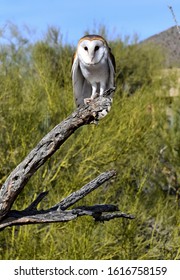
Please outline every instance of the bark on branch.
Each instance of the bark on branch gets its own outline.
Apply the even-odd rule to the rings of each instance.
[[[21,211],[14,210],[10,210],[4,219],[0,222],[0,231],[9,226],[31,224],[44,223],[67,222],[77,218],[85,215],[92,216],[95,221],[107,221],[112,219],[121,217],[131,219],[135,218],[133,216],[120,212],[117,206],[113,205],[102,205],[84,206],[74,207],[73,209],[67,210],[67,209],[79,200],[81,199],[97,188],[103,183],[116,175],[116,172],[113,170],[101,174],[96,178],[76,192],[74,192],[66,198],[61,201],[57,204],[50,208],[45,210],[44,209],[38,210],[37,209],[38,204],[41,202],[48,193],[49,192],[44,192],[39,195],[27,208]]]
[[[0,190],[0,229],[4,228],[7,226],[18,224],[55,222],[64,221],[68,221],[77,218],[77,216],[88,215],[95,217],[94,214],[98,212],[99,213],[106,212],[107,209],[113,209],[108,207],[97,206],[88,211],[86,208],[81,208],[70,210],[65,210],[93,190],[101,185],[105,181],[116,175],[114,171],[110,171],[102,174],[81,189],[66,198],[48,210],[37,211],[37,206],[42,199],[48,194],[46,193],[41,193],[33,203],[27,208],[21,211],[10,210],[19,193],[20,193],[34,173],[44,164],[77,129],[83,125],[89,124],[98,120],[101,115],[106,111],[108,112],[112,101],[108,97],[109,91],[104,97],[98,98],[89,104],[71,114],[68,118],[63,121],[51,130],[37,145],[17,167],[13,170],[3,185]],[[107,220],[115,217],[111,214],[110,216],[104,216],[100,215],[96,220]],[[124,214],[116,213],[116,217],[126,215]],[[127,218],[132,218],[132,216],[127,216]]]

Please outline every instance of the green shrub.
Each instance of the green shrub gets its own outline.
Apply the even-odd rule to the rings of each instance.
[[[47,198],[41,203],[40,207],[47,208],[53,205],[70,193],[78,189],[102,172],[112,169],[117,169],[117,177],[87,196],[79,204],[91,205],[97,203],[110,203],[117,204],[122,211],[134,214],[137,217],[133,220],[115,220],[102,224],[93,222],[91,218],[83,217],[78,220],[63,224],[36,225],[8,228],[0,233],[0,259],[179,259],[180,255],[179,224],[179,211],[174,197],[163,191],[161,187],[164,181],[164,175],[160,159],[160,151],[166,145],[167,157],[179,175],[178,159],[179,153],[179,111],[175,109],[177,120],[172,129],[167,128],[166,101],[161,96],[163,79],[161,70],[163,62],[159,58],[159,51],[143,45],[130,45],[114,39],[111,45],[116,58],[117,68],[117,87],[112,108],[107,117],[101,120],[97,126],[93,125],[84,126],[71,136],[48,162],[35,173],[12,207],[20,210],[28,206],[39,193],[45,190],[50,190]],[[0,80],[1,84],[0,93],[0,120],[1,124],[0,145],[0,179],[1,185],[7,176],[49,130],[69,115],[74,109],[70,72],[71,68],[71,59],[74,47],[62,44],[61,35],[57,29],[51,27],[43,40],[33,43],[23,37],[18,33],[12,36],[12,42],[1,46],[0,53]]]

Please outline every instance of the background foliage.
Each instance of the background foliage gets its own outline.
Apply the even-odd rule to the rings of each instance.
[[[126,40],[116,39],[109,42],[116,59],[117,68],[116,83],[117,88],[112,108],[107,117],[101,120],[97,126],[89,125],[81,128],[65,142],[61,148],[33,177],[20,195],[13,207],[20,210],[28,206],[39,193],[45,190],[50,190],[46,201],[41,203],[41,207],[46,208],[52,206],[73,191],[79,188],[102,172],[112,169],[117,170],[117,178],[104,185],[84,199],[83,203],[89,205],[100,203],[110,203],[117,204],[122,211],[136,215],[135,220],[113,220],[103,224],[94,222],[87,217],[63,224],[37,225],[7,228],[0,233],[0,259],[180,259],[180,220],[178,200],[180,169],[179,165],[180,151],[180,127],[179,97],[172,98],[168,97],[170,88],[177,88],[178,70],[174,69],[164,71],[164,56],[160,50],[150,45],[139,44],[136,38],[130,42],[127,36]],[[48,131],[65,118],[75,109],[72,92],[71,79],[71,59],[75,47],[63,43],[61,33],[57,28],[51,27],[41,41],[32,43],[29,37],[22,34],[15,25],[10,25],[5,33],[1,32],[0,61],[0,123],[1,127],[0,140],[0,185],[2,185],[9,173],[13,170]],[[97,32],[103,34],[108,38],[105,28],[101,27]],[[170,122],[168,122],[167,111],[171,109]]]

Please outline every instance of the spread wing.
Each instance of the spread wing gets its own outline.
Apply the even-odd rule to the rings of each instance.
[[[75,102],[77,107],[82,107],[84,104],[84,99],[90,97],[91,95],[91,85],[87,82],[82,74],[79,64],[79,61],[76,52],[73,58],[72,69],[72,79],[74,96]]]

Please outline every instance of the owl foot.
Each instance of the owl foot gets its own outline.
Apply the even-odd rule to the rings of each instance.
[[[94,99],[92,98],[85,98],[84,100],[84,104],[87,105]]]
[[[84,104],[87,105],[92,102],[92,100],[96,99],[98,97],[98,93],[94,93],[96,94],[92,94],[90,98],[85,98],[84,100]]]

